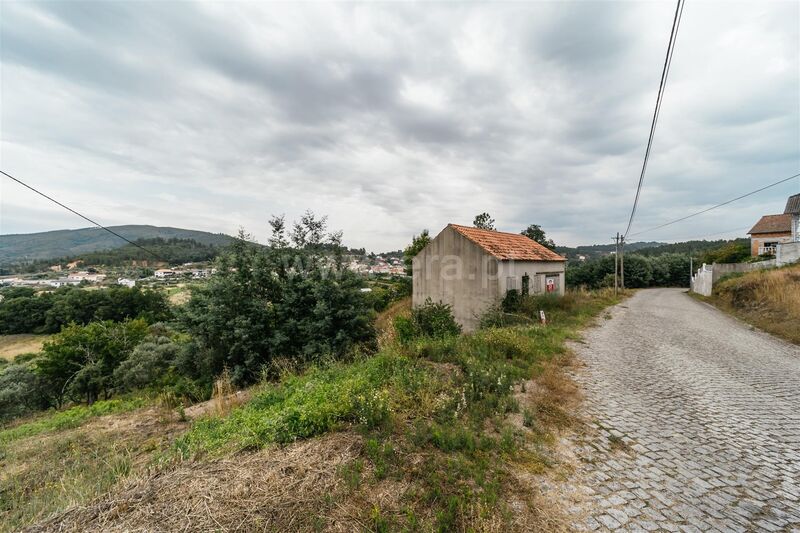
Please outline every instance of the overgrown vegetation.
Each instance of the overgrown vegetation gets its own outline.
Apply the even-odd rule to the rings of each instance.
[[[0,301],[0,334],[41,333],[56,333],[69,324],[86,324],[93,321],[120,321],[128,319],[143,318],[151,323],[168,319],[171,314],[165,295],[159,291],[116,286],[102,290],[84,290],[67,286],[50,292],[38,293],[33,289],[24,287],[12,287],[3,289],[0,293],[4,297]]]
[[[404,342],[384,348],[378,355],[351,363],[321,363],[300,374],[287,374],[278,384],[266,383],[248,404],[235,410],[226,418],[210,417],[197,421],[189,432],[175,443],[174,453],[184,459],[262,448],[272,443],[286,443],[346,427],[356,427],[365,437],[362,456],[339,470],[348,491],[338,497],[350,500],[378,490],[382,483],[398,483],[405,488],[390,503],[363,505],[358,511],[363,522],[387,530],[478,530],[488,523],[509,525],[516,519],[507,502],[521,496],[514,478],[521,472],[539,473],[551,462],[546,448],[553,430],[570,424],[568,405],[569,390],[556,366],[567,356],[566,340],[578,337],[578,329],[616,300],[610,290],[599,293],[571,292],[564,297],[523,297],[515,314],[526,315],[529,324],[542,308],[548,313],[550,325],[490,327],[468,335],[428,326],[441,323],[448,307],[429,304],[416,320],[427,325],[407,335]],[[521,384],[531,386],[531,394],[519,393]],[[401,330],[408,323],[399,320]],[[518,425],[509,421],[518,416]],[[532,507],[529,513],[542,512]]]
[[[708,298],[696,295],[695,296],[711,303],[768,332],[784,338],[789,341],[800,344],[800,266],[794,265],[776,269],[760,270],[727,277],[715,283],[712,296]]]
[[[243,236],[236,241],[229,255],[222,258],[218,265],[218,272],[206,285],[195,290],[190,301],[181,309],[180,322],[192,338],[195,362],[194,378],[208,381],[228,367],[236,386],[255,382],[276,357],[287,357],[300,362],[308,362],[327,357],[341,358],[364,346],[374,346],[375,334],[370,303],[360,290],[364,283],[362,278],[341,266],[340,259],[323,253],[324,246],[339,243],[341,235],[326,233],[325,220],[309,214],[293,228],[290,245],[281,221],[273,235],[270,247],[256,247]]]
[[[407,344],[416,339],[423,338],[442,338],[460,334],[461,328],[453,317],[451,307],[446,304],[434,302],[429,298],[422,304],[412,309],[409,317],[401,315],[394,318],[394,325],[398,339],[402,344]]]

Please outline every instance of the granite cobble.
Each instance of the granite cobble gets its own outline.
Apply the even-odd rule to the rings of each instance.
[[[583,493],[581,518],[576,519],[575,529],[598,531],[800,531],[800,348],[756,330],[692,298],[679,289],[644,289],[610,311],[610,317],[586,333],[584,341],[574,347],[581,365],[574,376],[585,392],[583,413],[591,428],[572,440],[579,465],[575,480]]]

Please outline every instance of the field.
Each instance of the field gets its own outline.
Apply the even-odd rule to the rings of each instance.
[[[16,334],[12,335],[0,335],[0,359],[12,360],[18,355],[26,353],[34,353],[40,351],[43,344],[50,336],[48,335],[22,334]]]
[[[315,367],[285,372],[279,381],[260,383],[237,401],[212,400],[207,406],[183,408],[158,400],[127,400],[45,414],[0,431],[0,532],[36,524],[35,531],[171,530],[187,527],[194,530],[480,531],[567,530],[564,502],[543,487],[555,486],[565,467],[556,450],[560,432],[568,431],[576,422],[572,413],[580,397],[564,369],[572,363],[567,341],[580,339],[579,331],[617,300],[610,292],[572,292],[563,298],[543,298],[531,303],[531,309],[546,309],[550,323],[492,328],[457,337],[422,338],[405,345],[384,335],[379,353],[345,362],[320,361]],[[408,303],[403,301],[378,320],[382,330],[388,330],[391,317],[408,312]]]

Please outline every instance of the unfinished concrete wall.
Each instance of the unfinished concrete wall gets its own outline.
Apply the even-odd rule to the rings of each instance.
[[[427,298],[451,305],[455,319],[461,324],[465,331],[472,331],[477,327],[479,314],[500,299],[499,286],[497,281],[498,261],[486,253],[477,245],[450,227],[446,227],[413,260],[413,282],[412,305],[417,306],[423,304]]]
[[[554,279],[557,294],[563,295],[565,291],[565,262],[547,261],[501,261],[498,273],[499,294],[504,296],[508,289],[513,288],[522,293],[522,277],[526,274],[530,277],[529,294],[541,294],[546,292],[548,278]]]
[[[778,266],[795,263],[800,261],[800,242],[793,242],[791,243],[785,243],[781,244],[777,247],[776,260]]]

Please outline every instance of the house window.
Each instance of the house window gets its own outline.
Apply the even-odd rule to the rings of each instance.
[[[530,278],[526,271],[522,278],[522,294],[524,295],[528,295],[530,291]]]
[[[514,277],[507,277],[507,291],[514,290],[516,289],[516,278]]]

